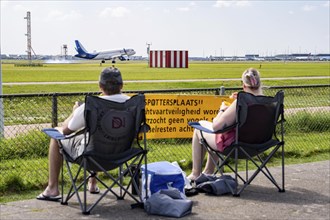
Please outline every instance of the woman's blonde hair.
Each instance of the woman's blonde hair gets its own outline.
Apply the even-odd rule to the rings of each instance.
[[[257,69],[252,68],[248,68],[250,69],[245,70],[242,75],[242,82],[247,86],[252,89],[259,89],[259,88],[261,84],[260,78],[260,74]]]

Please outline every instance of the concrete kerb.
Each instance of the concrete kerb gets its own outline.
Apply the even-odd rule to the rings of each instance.
[[[326,161],[286,166],[286,193],[280,193],[264,176],[259,174],[257,178],[245,190],[238,198],[230,195],[218,196],[212,196],[201,194],[191,197],[187,197],[194,202],[192,213],[183,219],[326,219],[330,219],[330,160]],[[34,199],[1,204],[0,215],[0,220],[9,219],[170,219],[166,217],[149,215],[142,209],[130,209],[131,199],[117,201],[113,196],[110,195],[105,197],[98,206],[92,211],[90,215],[83,215],[80,210],[78,203],[73,200],[66,207],[57,202],[47,202]],[[281,171],[280,167],[269,168],[275,176],[279,176]],[[93,197],[98,195],[90,195]]]

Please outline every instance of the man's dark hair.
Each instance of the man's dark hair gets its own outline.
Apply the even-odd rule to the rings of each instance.
[[[119,69],[111,67],[107,67],[109,68],[106,68],[101,72],[99,82],[100,87],[102,88],[107,95],[119,94],[121,91],[121,90],[123,83],[120,71],[119,70]]]

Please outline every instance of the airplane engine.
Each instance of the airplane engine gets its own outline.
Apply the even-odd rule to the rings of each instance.
[[[122,61],[126,61],[127,59],[125,57],[121,56],[117,57]]]

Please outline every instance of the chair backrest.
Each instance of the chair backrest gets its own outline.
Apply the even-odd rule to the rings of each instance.
[[[135,137],[137,137],[141,126],[144,122],[145,118],[145,96],[142,94],[138,94],[133,96],[124,103],[113,102],[96,96],[86,96],[85,105],[85,116],[88,139],[87,147],[85,152],[93,152],[93,154],[105,155],[123,153],[132,147]]]
[[[255,96],[249,93],[243,92],[239,92],[237,99],[236,117],[237,127],[237,141],[250,144],[261,144],[271,140],[275,132],[276,126],[280,115],[283,111],[283,105],[284,95],[283,91],[279,91],[274,97],[266,96]]]

